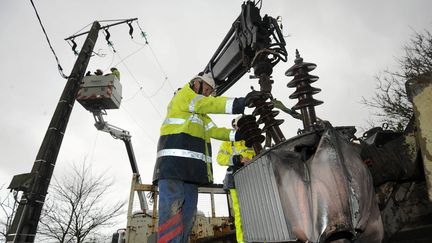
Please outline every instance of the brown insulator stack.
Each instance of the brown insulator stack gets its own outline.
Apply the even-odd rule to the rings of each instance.
[[[291,108],[294,110],[299,110],[301,111],[304,129],[306,131],[310,131],[314,130],[317,119],[314,107],[323,103],[322,101],[316,100],[313,97],[313,95],[319,93],[321,89],[313,87],[310,84],[318,80],[319,76],[310,75],[309,72],[315,69],[317,65],[312,63],[303,62],[303,58],[300,57],[298,50],[296,50],[296,55],[295,64],[286,71],[285,74],[287,76],[294,76],[294,79],[290,81],[287,85],[290,88],[296,88],[296,91],[288,98],[294,99],[298,99],[298,103]]]
[[[237,122],[238,129],[243,135],[243,140],[245,140],[245,146],[250,147],[254,148],[254,149],[257,154],[261,152],[262,148],[261,144],[264,140],[265,138],[261,133],[261,129],[259,129],[256,119],[253,115],[245,115]]]
[[[284,136],[280,131],[279,126],[285,121],[282,119],[274,119],[280,112],[276,110],[272,110],[274,106],[273,102],[270,101],[271,95],[267,93],[262,93],[261,99],[254,100],[254,104],[255,108],[251,115],[259,117],[257,121],[258,124],[265,124],[261,131],[265,133],[270,132],[272,136],[276,143],[280,143],[280,142],[285,140]]]

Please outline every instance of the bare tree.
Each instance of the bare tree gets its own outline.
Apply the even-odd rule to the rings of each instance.
[[[372,98],[367,98],[363,97],[362,103],[370,107],[376,108],[377,112],[375,114],[379,123],[386,123],[390,129],[399,131],[403,130],[413,115],[413,108],[407,97],[405,86],[406,81],[424,74],[432,73],[432,36],[430,32],[426,30],[423,33],[415,32],[413,36],[408,43],[403,46],[404,56],[398,60],[400,70],[396,71],[385,70],[382,75],[376,77],[378,84],[375,94]]]
[[[2,198],[0,196],[0,242],[5,242],[6,236],[9,229],[12,223],[16,210],[17,203],[16,202],[11,193],[10,193]],[[4,186],[0,186],[0,191],[3,191]]]
[[[56,240],[56,242],[65,242],[82,243],[89,235],[96,235],[100,228],[113,225],[116,217],[124,213],[122,209],[126,202],[116,202],[112,199],[107,197],[108,189],[112,186],[112,181],[107,178],[104,174],[92,175],[90,167],[85,164],[78,168],[75,164],[71,169],[70,174],[64,177],[60,180],[56,179],[50,189],[45,208],[40,221],[39,232],[43,237]]]

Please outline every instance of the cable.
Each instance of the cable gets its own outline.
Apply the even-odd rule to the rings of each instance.
[[[153,56],[155,59],[161,71],[164,75],[165,76],[165,80],[168,80],[168,82],[172,90],[173,93],[175,90],[172,85],[169,81],[168,77],[162,66],[159,61],[155,53],[149,43],[148,45],[149,47]]]
[[[128,58],[134,55],[140,51],[145,47],[145,45],[139,48],[135,51],[129,54],[118,62],[118,63],[113,66],[117,66],[123,62]]]
[[[59,62],[59,60],[52,46],[41,20],[37,10],[33,2],[33,0],[30,0],[31,3],[35,12],[41,27],[43,31],[50,48],[56,60],[58,67],[59,72],[62,77],[66,79],[69,77],[63,73],[63,69],[61,66]]]
[[[113,62],[114,63],[115,56],[116,55],[112,54],[112,58],[110,64],[103,70],[105,71],[109,70],[111,67],[115,67],[117,66],[112,66]]]
[[[109,29],[104,29],[104,31],[102,32],[105,36],[105,40],[107,41],[107,45],[111,48],[114,53],[116,53],[117,52],[115,48],[114,49],[114,45],[113,42],[109,40],[110,36],[111,36],[108,30]]]
[[[98,22],[110,22],[125,21],[129,19],[114,19],[112,20],[98,20]]]
[[[141,32],[141,36],[145,39],[145,44],[147,44],[148,45],[151,52],[159,68],[165,77],[165,81],[168,81],[173,93],[175,90],[175,89],[169,80],[168,76],[165,71],[155,53],[153,49],[147,39],[146,36],[145,32],[142,30],[141,26],[140,26],[138,21],[136,21],[137,24]],[[142,45],[141,43],[134,41],[136,43],[140,45]],[[163,87],[162,85],[161,89]],[[154,95],[156,95],[155,93]]]
[[[147,40],[145,32],[142,30],[141,26],[140,26],[138,21],[136,21],[137,24],[141,32],[141,36],[145,39],[146,43],[147,44],[148,44],[148,40]]]
[[[132,120],[133,121],[137,124],[136,125],[142,129],[144,133],[150,141],[154,144],[156,144],[156,142],[144,128],[141,124],[137,122],[127,109],[126,109],[124,105],[122,105],[120,110],[121,110],[127,113],[127,114]]]
[[[93,162],[94,160],[94,154],[96,153],[94,153],[98,139],[99,135],[99,130],[96,129],[96,136],[95,136],[93,144],[90,151],[89,150],[90,157],[90,161]]]
[[[161,118],[162,116],[162,115],[150,98],[149,98],[147,94],[146,95],[143,89],[142,90],[142,85],[139,83],[137,79],[126,64],[125,62],[122,62],[123,65],[134,80],[139,86],[140,88],[140,90],[143,95],[143,97],[148,99],[150,103],[153,107],[158,113]],[[122,59],[118,52],[116,52],[116,53],[120,60],[121,59]]]
[[[93,24],[94,23],[90,23],[88,24],[73,34],[71,35],[73,36],[80,32],[84,29]]]
[[[131,97],[123,99],[122,102],[127,102],[134,99],[137,95],[139,92],[140,94],[140,92],[143,87],[142,86],[140,87],[139,88]]]
[[[261,10],[262,6],[262,0],[259,0],[255,5],[256,7],[259,3],[260,5],[259,9]]]
[[[122,58],[120,62],[115,65],[116,66],[123,63],[128,58],[142,50],[144,47],[148,45],[151,50],[152,54],[156,61],[160,69],[165,76],[161,86],[152,94],[148,95],[143,93],[143,97],[149,99],[147,98],[152,98],[156,96],[162,89],[165,85],[166,82],[168,82],[173,92],[175,92],[174,91],[173,87],[169,81],[169,79],[163,69],[160,63],[151,48],[149,44],[143,44],[136,41],[133,41],[137,44],[141,46],[140,48],[123,58]],[[130,70],[128,70],[131,75],[135,81],[139,86],[139,88],[135,94],[133,96],[126,99],[123,101],[129,101],[136,97],[137,93],[141,91],[142,93],[143,86],[135,77],[135,76],[131,74]]]

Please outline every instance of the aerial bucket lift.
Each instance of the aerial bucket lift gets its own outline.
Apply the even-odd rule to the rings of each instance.
[[[117,109],[120,107],[122,90],[122,86],[118,78],[112,74],[107,74],[105,75],[89,75],[84,77],[77,95],[77,100],[84,108],[93,113],[95,121],[95,126],[98,130],[106,132],[116,139],[122,140],[125,144],[132,170],[132,171],[136,176],[137,183],[141,184],[141,181],[131,141],[131,136],[129,131],[123,129],[110,124],[103,119],[103,115],[106,115],[106,109]],[[137,191],[141,209],[145,215],[148,208],[144,192],[142,191]]]
[[[122,86],[119,80],[115,75],[111,74],[104,75],[89,75],[84,77],[81,83],[76,99],[83,107],[91,112],[103,110],[108,109],[117,109],[120,107],[122,90]]]

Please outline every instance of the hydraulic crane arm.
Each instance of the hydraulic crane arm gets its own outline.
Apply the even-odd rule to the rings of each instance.
[[[113,138],[122,140],[125,144],[133,173],[139,174],[138,168],[131,141],[131,136],[129,132],[125,130],[118,127],[112,125],[104,121],[103,117],[106,113],[101,110],[92,111],[95,121],[95,126],[98,130],[106,132],[110,134]],[[144,191],[137,191],[141,209],[145,213],[148,209],[148,205],[145,196]],[[138,177],[138,183],[141,184],[141,179],[142,178]]]
[[[270,69],[281,60],[286,61],[287,53],[282,33],[275,18],[265,15],[262,19],[260,15],[260,9],[256,7],[254,2],[248,1],[242,4],[242,10],[240,15],[235,21],[220,45],[205,68],[203,72],[211,72],[216,83],[216,95],[221,95],[242,77],[252,67],[254,67],[256,76],[257,69],[262,66],[260,61],[264,58]]]

